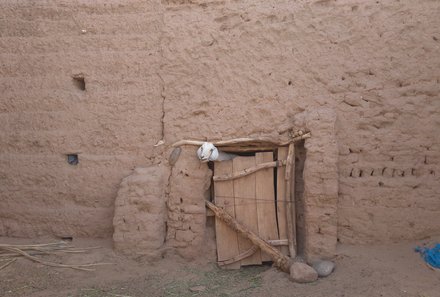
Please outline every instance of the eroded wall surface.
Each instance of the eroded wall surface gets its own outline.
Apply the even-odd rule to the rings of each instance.
[[[162,96],[162,85],[158,72],[161,63],[160,46],[162,17],[159,2],[150,1],[7,1],[0,3],[0,124],[2,128],[0,132],[0,234],[11,236],[36,236],[46,234],[84,236],[110,236],[112,232],[113,205],[120,182],[136,166],[153,164],[158,152],[153,146],[161,138]],[[73,167],[66,162],[68,153],[79,153],[79,164]],[[85,90],[78,89],[72,77],[79,74],[85,77]]]
[[[136,168],[133,173],[122,180],[115,202],[115,211],[113,221],[114,232],[113,237],[114,248],[119,252],[133,256],[144,257],[147,259],[154,259],[161,258],[162,254],[162,248],[165,242],[167,231],[166,225],[167,217],[167,210],[164,198],[166,194],[169,176],[170,175],[168,166],[159,166],[161,165],[144,168]]]
[[[336,119],[335,128],[338,152],[339,192],[337,215],[339,241],[352,243],[420,238],[440,231],[440,136],[440,2],[431,0],[413,1],[308,0],[300,1],[184,1],[43,1],[33,2],[5,0],[0,5],[0,126],[0,235],[33,236],[47,234],[85,236],[110,236],[112,229],[113,205],[120,182],[136,166],[144,167],[166,161],[171,143],[184,138],[215,139],[276,133],[293,122],[295,114],[319,107],[334,109]],[[71,80],[74,74],[84,74],[87,90],[79,90]],[[191,190],[171,186],[169,208],[179,202],[178,192]],[[80,163],[75,167],[66,163],[67,153],[79,153]],[[175,239],[193,235],[175,230]],[[154,147],[163,137],[165,145]],[[201,187],[196,197],[205,197]],[[191,201],[198,207],[200,201]]]

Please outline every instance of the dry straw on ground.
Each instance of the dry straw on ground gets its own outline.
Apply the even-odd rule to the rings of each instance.
[[[4,264],[0,265],[0,271],[14,262],[20,257],[25,258],[34,262],[53,267],[68,268],[86,271],[94,271],[92,267],[102,265],[109,265],[113,263],[97,263],[75,264],[63,264],[44,260],[40,257],[36,256],[55,255],[63,253],[84,253],[89,250],[98,248],[100,247],[76,248],[63,241],[58,242],[42,244],[20,245],[0,244],[0,262],[7,262]]]

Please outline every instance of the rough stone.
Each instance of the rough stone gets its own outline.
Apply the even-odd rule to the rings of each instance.
[[[300,283],[308,283],[316,281],[318,278],[318,273],[310,266],[304,263],[299,262],[295,262],[291,265],[290,270],[290,277],[292,281]]]
[[[326,260],[319,260],[312,262],[312,266],[318,274],[319,277],[325,277],[331,274],[333,271],[335,267],[335,266],[334,262]]]

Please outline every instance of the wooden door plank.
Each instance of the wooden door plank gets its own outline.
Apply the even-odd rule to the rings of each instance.
[[[239,255],[238,238],[238,234],[225,223],[216,217],[215,221],[217,252],[219,262],[228,260],[238,255]],[[233,217],[235,217],[235,209],[234,205],[235,203],[233,185],[233,181],[223,181],[219,182],[215,182],[214,186],[215,196],[215,203],[217,206],[222,208]],[[233,170],[233,165],[232,161],[225,161],[221,162],[216,162],[214,170],[216,174],[232,174]],[[229,269],[239,269],[241,266],[239,261],[234,263],[222,266],[222,268]]]
[[[266,168],[255,173],[256,175],[256,194],[257,208],[258,232],[260,237],[266,240],[277,240],[279,239],[277,227],[276,216],[274,184],[274,168]],[[261,153],[256,153],[256,164],[259,164],[273,161],[273,152],[265,152]],[[262,252],[261,256],[263,261],[272,261],[271,257],[266,253]]]
[[[287,239],[287,224],[286,219],[285,198],[286,200],[285,193],[286,188],[285,177],[285,166],[281,167],[278,167],[277,172],[277,201],[276,205],[277,207],[278,227],[279,239],[284,240],[282,239]],[[278,160],[286,160],[288,153],[288,147],[280,147],[278,150]],[[289,250],[287,246],[282,246],[278,249],[285,255],[289,255]]]
[[[258,233],[257,205],[256,202],[256,175],[252,174],[235,180],[233,181],[234,185],[235,209],[235,216],[238,221],[249,228],[253,232]],[[250,157],[237,157],[233,159],[233,171],[236,172],[250,167],[255,166],[255,156]],[[262,265],[260,249],[255,254],[241,261],[241,265]],[[254,245],[251,241],[239,235],[238,240],[239,251],[242,253],[250,249]]]

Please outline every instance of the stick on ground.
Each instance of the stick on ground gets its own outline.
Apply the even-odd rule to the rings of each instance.
[[[41,244],[31,245],[16,245],[0,244],[0,257],[5,257],[10,261],[0,267],[1,270],[6,267],[15,261],[19,257],[23,257],[30,260],[47,266],[63,268],[68,268],[86,271],[91,271],[95,270],[87,267],[90,267],[102,265],[109,265],[114,263],[100,263],[78,264],[62,264],[43,260],[34,255],[53,254],[58,252],[77,253],[85,252],[88,248],[84,249],[71,249],[74,247],[66,245],[63,241],[58,243]]]

